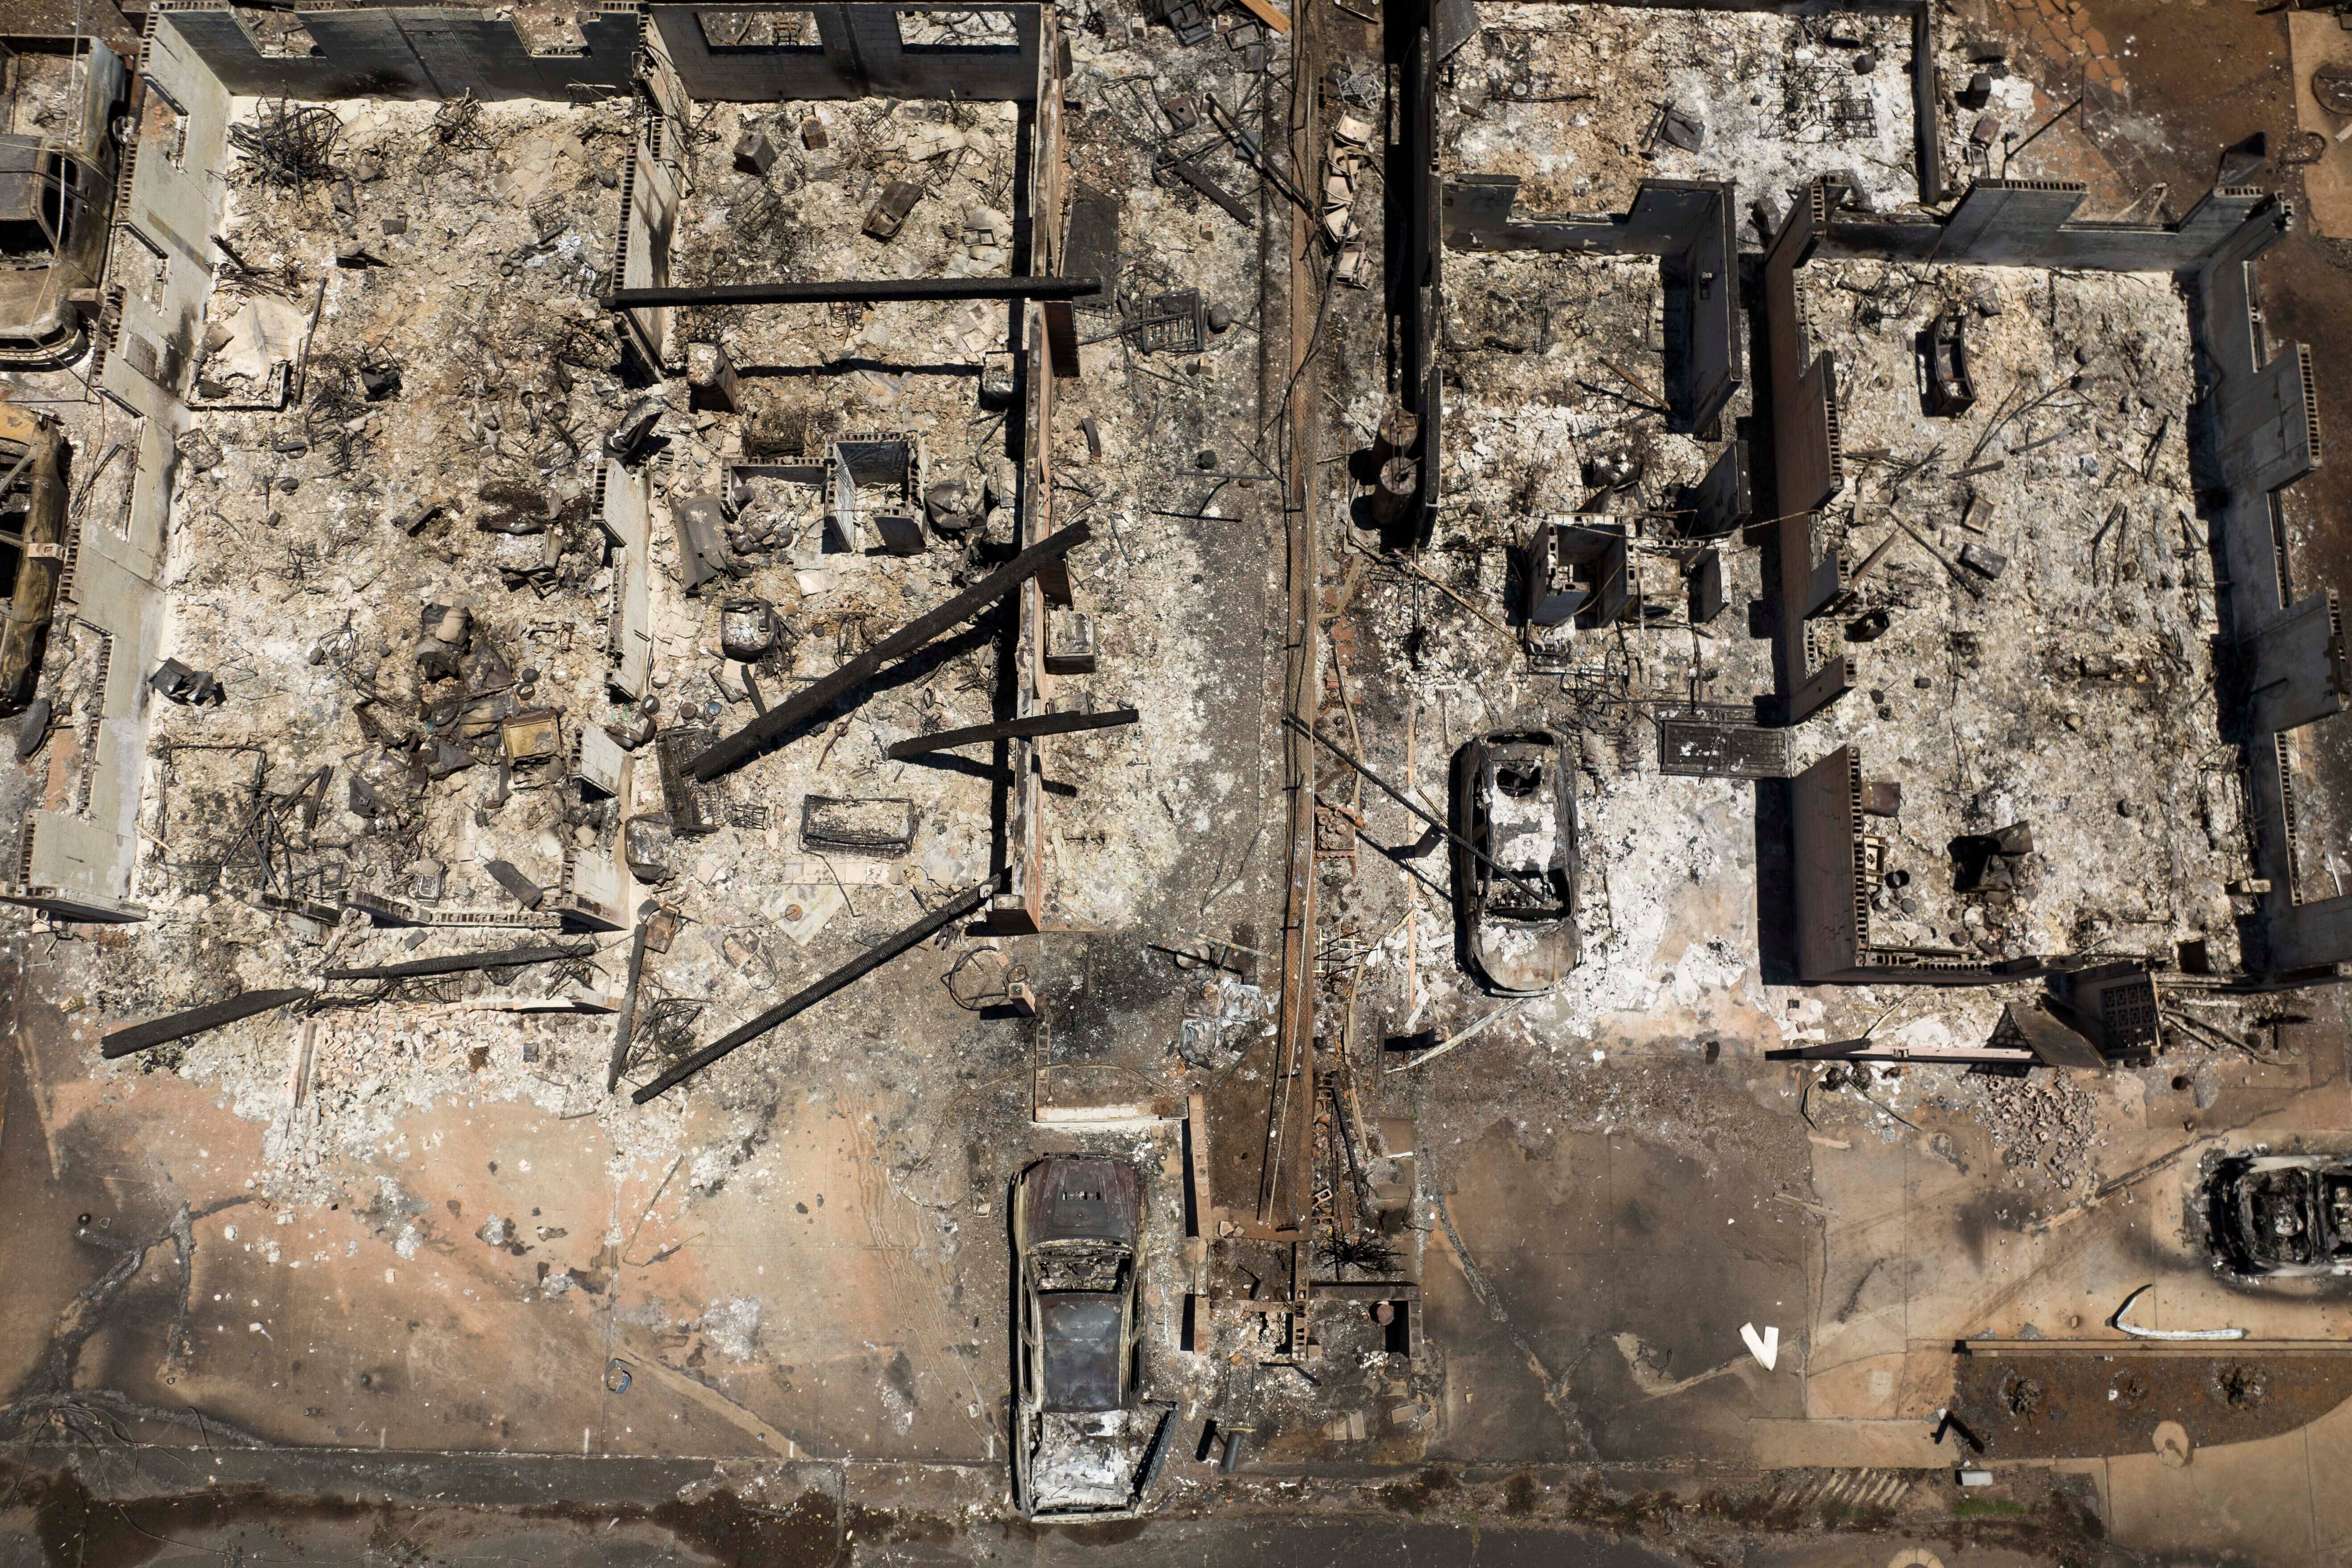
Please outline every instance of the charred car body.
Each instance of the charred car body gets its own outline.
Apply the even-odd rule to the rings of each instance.
[[[78,361],[89,346],[86,315],[96,312],[96,291],[104,275],[119,163],[113,126],[127,105],[129,77],[121,60],[101,43],[85,38],[64,57],[24,55],[10,62],[19,85],[0,142],[0,370],[53,369]],[[42,121],[27,121],[25,74],[35,65],[64,75],[62,109],[48,108]]]
[[[2207,1222],[2218,1265],[2232,1273],[2251,1279],[2352,1275],[2352,1157],[2311,1155],[2235,1155],[2218,1162],[2208,1177],[2205,1193]]]
[[[1456,753],[1452,771],[1454,830],[1453,886],[1464,963],[1493,991],[1504,994],[1537,994],[1557,987],[1580,959],[1576,894],[1580,864],[1572,772],[1563,739],[1548,730],[1497,731],[1472,740]]]
[[[63,467],[65,442],[57,426],[43,416],[13,404],[0,403],[0,715],[21,712],[34,698],[63,565],[66,500]]]
[[[1013,1461],[1016,1505],[1030,1519],[1079,1521],[1131,1518],[1141,1497],[1168,1411],[1139,1402],[1141,1180],[1134,1166],[1117,1160],[1060,1156],[1042,1161],[1024,1173],[1015,1188],[1013,1227],[1016,1268],[1017,1362]]]

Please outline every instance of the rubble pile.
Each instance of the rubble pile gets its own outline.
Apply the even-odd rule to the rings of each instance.
[[[1442,117],[1444,165],[1449,172],[1522,174],[1525,208],[1545,214],[1625,211],[1641,178],[1733,179],[1780,206],[1787,192],[1825,173],[1852,179],[1874,210],[1916,203],[1919,180],[1908,62],[1911,44],[1907,17],[1848,13],[1803,18],[1756,12],[1676,12],[1666,21],[1640,7],[1516,5],[1481,6],[1479,32],[1445,66],[1449,112]]]
[[[2234,762],[2217,743],[2213,563],[2192,490],[2189,449],[2189,342],[2182,301],[2163,281],[2142,277],[1844,262],[1806,283],[1813,341],[1839,355],[1849,488],[1824,514],[1822,532],[1855,568],[1851,601],[1837,616],[1864,687],[1825,716],[1827,735],[1859,745],[1866,776],[1900,782],[1900,810],[1883,819],[1890,876],[1873,900],[1873,941],[2012,956],[2038,952],[2159,951],[2199,938],[2231,954],[2238,942],[2227,887],[2247,874],[2243,805]],[[1929,417],[1914,392],[1918,336],[1936,320],[1963,319],[1975,407],[1954,418]],[[1971,862],[1958,845],[2022,826],[2015,854]],[[1866,576],[1861,563],[1892,542]]]
[[[2100,1144],[2096,1100],[2090,1089],[2067,1074],[2039,1074],[2023,1078],[1989,1077],[1962,1080],[1975,1085],[1974,1108],[1990,1131],[2003,1169],[2020,1182],[2030,1180],[2053,1185],[2060,1192],[2087,1195],[2087,1186],[2097,1175],[2096,1151]]]

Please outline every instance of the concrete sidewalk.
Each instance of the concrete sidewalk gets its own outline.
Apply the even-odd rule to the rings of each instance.
[[[2170,1468],[2155,1454],[2061,1463],[2060,1469],[2093,1475],[2100,1488],[2110,1539],[2120,1547],[2164,1553],[2172,1562],[2191,1554],[2223,1554],[2263,1564],[2352,1563],[2352,1500],[2343,1481],[2352,1464],[2352,1401],[2306,1426],[2274,1437],[2199,1449],[2183,1468]]]

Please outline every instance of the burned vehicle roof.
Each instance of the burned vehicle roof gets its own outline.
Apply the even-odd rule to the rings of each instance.
[[[1031,1246],[1064,1242],[1108,1243],[1133,1248],[1140,1227],[1140,1179],[1129,1164],[1108,1159],[1054,1158],[1040,1162],[1024,1178],[1025,1200],[1024,1241]]]
[[[1488,854],[1503,868],[1548,888],[1558,902],[1545,903],[1519,883],[1491,876],[1487,889],[1488,906],[1499,913],[1553,914],[1573,910],[1573,882],[1569,874],[1576,861],[1572,809],[1563,810],[1565,768],[1561,742],[1548,732],[1489,736],[1485,742],[1483,788]]]
[[[110,126],[128,100],[129,79],[123,61],[95,39],[81,39],[66,65],[68,100],[61,121],[40,122],[42,135],[12,129],[0,136],[0,366],[16,369],[51,369],[79,358],[89,345],[89,326],[75,293],[95,287],[105,275],[119,161]]]
[[[1041,1408],[1055,1412],[1097,1412],[1115,1410],[1123,1405],[1120,1364],[1124,1353],[1122,1297],[1119,1292],[1064,1292],[1042,1294],[1038,1306],[1044,1351]]]

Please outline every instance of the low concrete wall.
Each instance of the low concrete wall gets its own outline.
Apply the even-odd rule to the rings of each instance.
[[[581,16],[584,47],[535,51],[508,17],[479,10],[435,7],[390,7],[295,12],[295,16],[316,42],[316,52],[300,58],[264,53],[227,5],[166,0],[159,7],[163,27],[232,94],[290,97],[321,100],[349,98],[454,99],[467,93],[483,100],[533,99],[564,100],[582,96],[618,96],[631,91],[631,63],[639,40],[642,21],[636,5],[609,3]]]
[[[765,102],[876,97],[1033,101],[1037,93],[1046,8],[1034,0],[933,9],[861,0],[807,6],[637,5],[612,0],[582,15],[578,46],[533,48],[509,16],[456,7],[382,7],[294,12],[316,45],[309,56],[265,54],[229,5],[201,0],[167,0],[160,8],[178,47],[200,61],[229,93],[325,100],[361,98],[570,100],[632,92],[636,52],[648,27],[690,97],[701,101]],[[794,30],[814,41],[753,45],[713,44],[701,18],[766,15],[804,19]],[[901,15],[909,17],[996,17],[1003,42],[903,42]]]
[[[1033,101],[1036,96],[1046,7],[1030,2],[930,8],[869,3],[829,4],[798,7],[655,5],[648,8],[651,25],[688,93],[698,100],[762,102],[873,97]],[[770,46],[713,47],[699,18],[782,10],[809,18],[817,41]],[[1010,26],[1006,43],[902,43],[900,13],[909,16],[990,16]]]
[[[1781,702],[1780,722],[1794,725],[1839,698],[1854,684],[1855,673],[1843,646],[1824,649],[1812,634],[1811,617],[1842,586],[1843,568],[1835,555],[1815,560],[1814,513],[1844,482],[1837,436],[1833,355],[1810,356],[1796,286],[1796,271],[1812,254],[1826,219],[1826,198],[1822,185],[1811,186],[1787,217],[1759,268],[1768,373],[1760,408],[1771,431],[1774,485],[1768,519],[1755,529],[1770,553],[1768,574],[1779,582],[1773,615],[1775,690]]]
[[[1678,321],[1684,353],[1669,357],[1666,378],[1675,428],[1698,431],[1713,424],[1740,384],[1736,188],[1731,182],[1644,180],[1627,213],[1603,217],[1515,216],[1518,175],[1466,175],[1444,183],[1439,206],[1444,244],[1457,249],[1650,255],[1660,258],[1668,312]]]
[[[1879,217],[1841,210],[1839,187],[1828,184],[1830,205],[1821,247],[1823,256],[1885,257],[1953,265],[2021,266],[2102,270],[2179,272],[2197,267],[2256,213],[2277,203],[2259,188],[2221,187],[2210,192],[2180,219],[2171,225],[2074,221],[2088,188],[2076,181],[1981,180],[1974,183],[1945,219]]]

